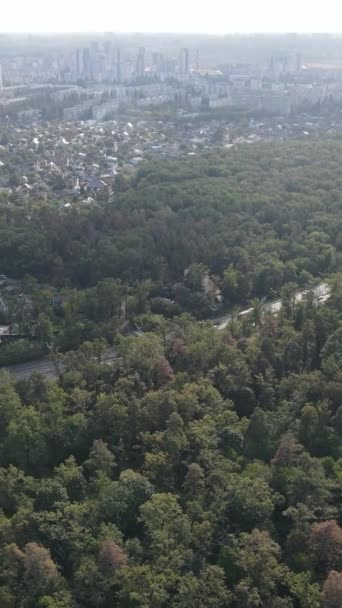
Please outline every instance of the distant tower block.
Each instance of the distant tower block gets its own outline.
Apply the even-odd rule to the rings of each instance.
[[[3,86],[3,78],[2,67],[0,63],[0,90],[2,90]]]
[[[121,52],[119,47],[116,51],[116,79],[118,83],[120,83],[122,78],[121,69]]]
[[[180,52],[179,63],[179,71],[182,77],[183,76],[187,76],[189,73],[189,51],[187,48],[183,48]]]
[[[145,48],[141,47],[142,48],[139,48],[138,54],[136,62],[136,76],[141,79],[144,75],[145,69]]]
[[[195,60],[195,71],[198,72],[199,72],[200,66],[200,62],[199,49],[196,49]]]

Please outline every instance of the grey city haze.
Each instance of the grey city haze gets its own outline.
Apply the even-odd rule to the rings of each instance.
[[[9,32],[47,32],[51,31],[66,32],[105,31],[111,30],[119,32],[184,32],[222,34],[229,32],[315,32],[320,31],[335,32],[341,19],[341,7],[338,0],[325,0],[324,5],[308,0],[289,0],[282,6],[271,0],[248,0],[244,2],[229,3],[224,0],[212,0],[210,4],[193,0],[184,1],[174,0],[169,6],[157,0],[134,1],[127,3],[114,3],[107,0],[98,0],[95,5],[77,1],[60,0],[56,5],[51,5],[39,0],[28,2],[17,0],[11,3],[7,3],[1,18],[1,30]]]

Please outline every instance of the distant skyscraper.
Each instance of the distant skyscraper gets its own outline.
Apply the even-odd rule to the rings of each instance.
[[[76,64],[76,71],[77,75],[82,75],[84,72],[84,56],[83,49],[77,49],[75,54]]]
[[[108,40],[103,43],[102,64],[102,71],[104,68],[104,73],[107,78],[111,79],[116,79],[116,53],[114,48],[113,41]]]
[[[94,41],[90,43],[90,75],[92,79],[96,79],[99,69],[98,71],[99,66],[98,65],[99,45],[97,41]]]
[[[152,60],[153,72],[159,77],[164,70],[164,58],[163,54],[158,52],[154,52],[152,55]]]
[[[89,78],[90,74],[91,67],[90,52],[89,48],[84,48],[83,51],[82,56],[83,54],[83,69],[86,76],[87,77]]]
[[[163,71],[165,76],[168,77],[173,78],[175,75],[177,64],[175,60],[173,59],[166,59],[163,63]]]
[[[116,51],[116,81],[120,83],[122,79],[121,60],[121,52],[119,47]]]
[[[141,47],[138,52],[136,64],[136,76],[141,79],[144,75],[145,69],[145,48]]]
[[[2,67],[0,63],[0,65],[0,91],[3,87],[3,80]]]
[[[198,72],[199,72],[200,66],[200,60],[199,53],[199,49],[196,50],[195,63],[195,71]]]
[[[271,57],[270,66],[270,70],[275,78],[279,78],[280,75],[289,71],[289,58],[287,57],[277,56],[273,56]]]
[[[181,76],[185,76],[189,74],[189,50],[186,48],[182,48],[180,52],[179,61],[179,71]]]

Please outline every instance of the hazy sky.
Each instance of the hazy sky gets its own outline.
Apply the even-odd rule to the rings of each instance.
[[[248,32],[333,32],[342,31],[342,0],[281,0],[136,0],[55,0],[54,2],[46,0],[4,0],[1,12],[0,31],[32,31],[36,32],[51,31],[75,31],[162,32],[197,32],[209,33]]]

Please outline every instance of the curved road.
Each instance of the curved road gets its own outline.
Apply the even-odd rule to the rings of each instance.
[[[10,372],[16,380],[21,380],[30,377],[32,373],[39,373],[47,377],[52,379],[56,378],[56,373],[54,365],[48,358],[14,365],[3,368]],[[309,291],[312,291],[317,298],[317,303],[323,303],[330,297],[330,286],[326,283],[322,283],[311,290],[304,290],[297,293],[296,298],[296,302],[300,302]],[[277,314],[280,311],[282,303],[280,299],[276,301],[265,303],[263,309]],[[213,322],[218,331],[225,329],[232,318],[231,314],[223,317]],[[116,357],[115,349],[109,349],[104,357],[103,362],[109,362]],[[253,311],[253,307],[240,312],[238,316],[241,317],[249,314]]]

